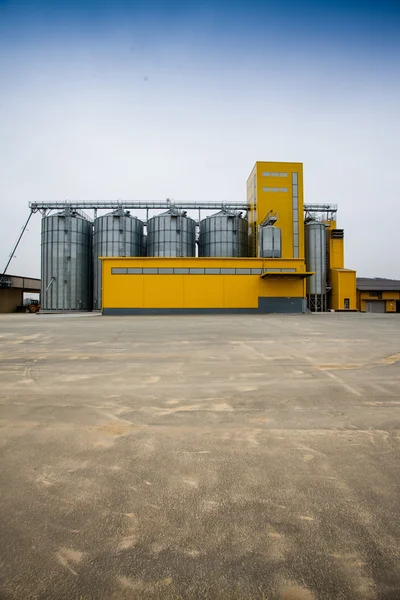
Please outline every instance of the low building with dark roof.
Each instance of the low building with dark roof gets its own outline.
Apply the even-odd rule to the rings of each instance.
[[[396,280],[381,278],[367,278],[359,277],[356,280],[357,294],[357,307],[360,312],[383,313],[400,313],[400,280]]]

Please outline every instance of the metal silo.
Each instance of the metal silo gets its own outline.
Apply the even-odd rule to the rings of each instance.
[[[313,312],[322,312],[327,310],[327,272],[326,268],[327,262],[326,229],[324,223],[315,222],[305,223],[305,254],[307,271],[311,271],[316,274],[307,279],[307,287],[308,307]]]
[[[248,223],[247,219],[242,218],[240,212],[223,209],[219,212],[200,221],[199,257],[244,257],[248,256]]]
[[[195,221],[187,217],[186,213],[175,208],[171,207],[168,211],[159,215],[155,216],[148,220],[147,225],[147,256],[168,257],[194,257],[196,253],[196,226]]]
[[[72,209],[66,209],[59,213],[42,218],[41,245],[41,310],[60,311],[64,310],[89,311],[92,307],[92,250],[93,226],[90,220],[80,212]]]
[[[93,309],[100,309],[102,301],[102,293],[101,272],[102,266],[99,257],[104,256],[126,256],[139,257],[144,255],[144,246],[143,223],[135,217],[131,216],[129,212],[119,208],[113,212],[99,217],[95,220],[94,225],[93,251],[94,263]]]
[[[282,254],[281,245],[281,230],[277,227],[269,225],[260,228],[259,233],[259,257],[264,258],[281,258]]]

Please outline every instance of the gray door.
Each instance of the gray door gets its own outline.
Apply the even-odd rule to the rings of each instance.
[[[366,304],[366,312],[375,313],[385,313],[385,301],[367,301]]]

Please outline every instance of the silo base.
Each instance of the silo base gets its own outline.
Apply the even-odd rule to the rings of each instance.
[[[327,294],[308,294],[307,297],[307,307],[310,312],[327,312]]]

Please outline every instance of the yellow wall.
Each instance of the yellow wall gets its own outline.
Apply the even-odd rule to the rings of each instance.
[[[293,216],[292,193],[292,173],[298,173],[298,216],[299,258],[304,258],[304,209],[303,186],[303,163],[273,162],[257,162],[247,181],[247,201],[249,205],[250,249],[252,257],[257,255],[257,243],[258,226],[271,210],[279,215],[276,224],[282,231],[282,258],[293,258],[294,254],[293,247]],[[266,191],[265,188],[278,189],[278,191]]]
[[[329,240],[329,253],[330,269],[344,269],[344,239],[339,239],[331,238],[328,230]]]
[[[387,300],[386,303],[386,312],[396,312],[396,301],[391,300]]]
[[[249,205],[248,217],[249,221],[249,254],[257,257],[258,247],[258,226],[271,210],[279,215],[276,226],[282,230],[282,258],[293,258],[293,216],[292,193],[292,173],[298,173],[298,225],[299,247],[299,258],[304,258],[304,208],[303,185],[303,163],[274,162],[257,162],[254,167],[247,181],[247,201]],[[280,191],[266,191],[265,188],[277,189]],[[262,175],[267,172],[271,175]],[[280,175],[286,173],[286,177]]]
[[[380,301],[384,300],[386,304],[386,312],[396,312],[396,301],[400,299],[400,292],[396,291],[389,291],[381,292],[381,297],[371,296],[369,291],[362,291],[364,292],[357,291],[357,304],[358,310],[362,312],[366,312],[366,301]]]
[[[222,268],[283,269],[294,268],[301,273],[305,272],[304,260],[258,259],[173,258],[140,258],[108,257],[102,259],[103,277],[103,308],[258,308],[258,297],[279,297],[304,298],[304,279],[284,275],[262,278],[258,275],[238,275],[150,274],[142,275],[112,274],[111,268]]]
[[[344,299],[349,297],[350,303],[349,310],[357,310],[356,281],[356,272],[351,270],[343,269],[330,269],[330,278],[332,285],[332,289],[329,297],[330,299],[330,305],[329,307],[335,310],[344,310]]]

